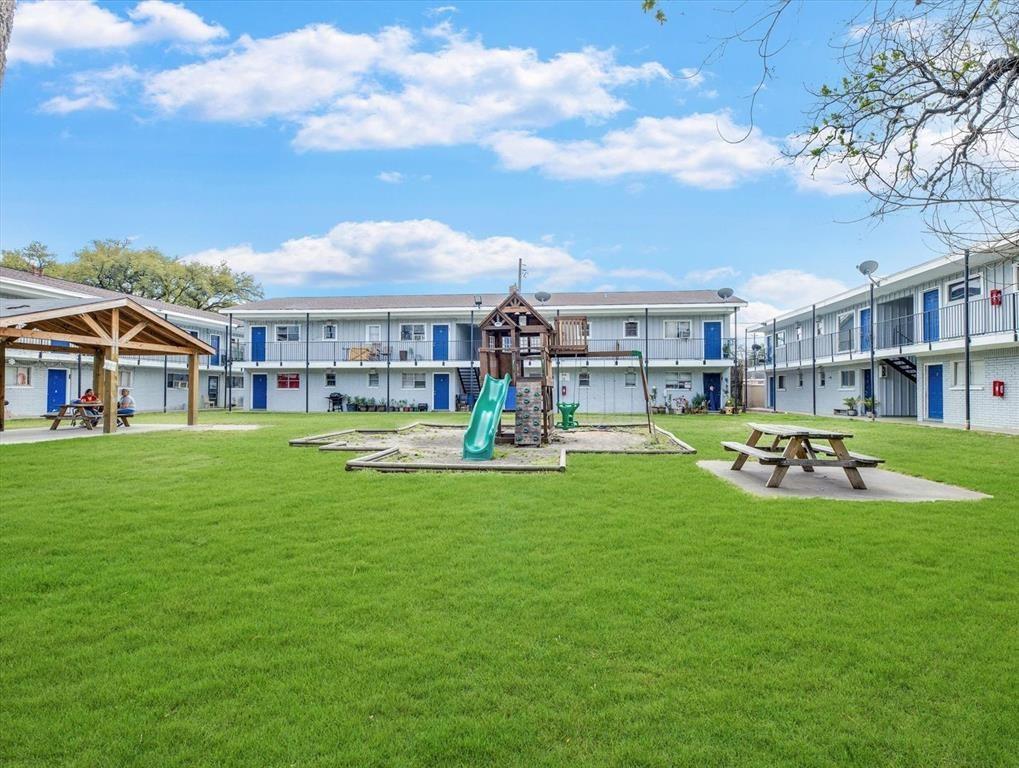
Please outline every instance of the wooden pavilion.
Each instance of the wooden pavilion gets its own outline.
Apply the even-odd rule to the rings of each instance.
[[[85,302],[46,302],[47,306],[32,307],[33,301],[27,299],[20,310],[14,305],[0,317],[0,372],[6,364],[6,349],[15,349],[89,355],[93,357],[93,388],[103,405],[103,432],[115,432],[117,422],[118,364],[120,354],[163,356],[178,355],[187,357],[189,378],[187,416],[188,425],[196,424],[199,392],[199,356],[216,354],[213,347],[131,299],[120,298]],[[0,374],[0,402],[5,394],[5,378]],[[0,409],[0,430],[3,430],[3,415]]]

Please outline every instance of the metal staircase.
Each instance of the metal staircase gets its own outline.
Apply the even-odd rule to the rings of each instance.
[[[459,367],[457,371],[464,397],[469,405],[473,405],[476,401],[480,392],[480,384],[478,376],[478,370],[473,367]]]
[[[889,366],[914,383],[917,381],[917,368],[915,363],[907,357],[893,357],[891,358],[883,358],[881,362]]]

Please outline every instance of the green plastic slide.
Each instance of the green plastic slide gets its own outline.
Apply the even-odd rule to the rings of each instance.
[[[502,413],[510,385],[510,375],[506,376],[502,379],[496,379],[486,374],[483,386],[473,409],[468,427],[464,436],[462,456],[466,460],[492,460],[494,445]]]

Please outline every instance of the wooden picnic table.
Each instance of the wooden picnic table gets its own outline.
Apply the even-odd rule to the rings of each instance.
[[[867,490],[859,469],[877,466],[883,459],[851,452],[845,447],[845,440],[854,437],[851,433],[783,424],[747,423],[752,431],[745,443],[722,441],[725,449],[739,454],[730,469],[738,472],[749,458],[755,458],[763,465],[772,465],[774,469],[766,485],[773,488],[779,488],[790,467],[799,466],[806,472],[813,472],[816,467],[838,467],[843,469],[852,487],[858,490]],[[763,436],[773,437],[770,446],[760,446],[759,442]],[[814,441],[826,441],[828,446],[818,444]],[[819,459],[818,454],[835,458]],[[788,441],[783,448],[782,441]]]
[[[96,402],[94,403],[73,403],[61,405],[57,411],[56,415],[48,414],[44,417],[52,419],[50,430],[56,430],[62,420],[69,417],[73,419],[81,419],[86,429],[90,430],[94,429],[94,422],[97,418],[95,414],[102,415],[103,407],[101,403]],[[92,411],[91,415],[88,411]]]

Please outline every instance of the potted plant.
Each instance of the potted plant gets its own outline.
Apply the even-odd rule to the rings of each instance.
[[[735,413],[735,401],[733,397],[728,397],[725,402],[724,407],[724,414],[731,415]]]
[[[869,414],[874,418],[877,414],[876,410],[880,402],[876,400],[873,396],[862,398],[863,406]]]
[[[358,412],[363,412],[367,411],[367,404],[366,399],[362,397],[357,397],[357,408]]]
[[[857,416],[858,412],[856,408],[859,398],[853,396],[849,396],[842,399],[847,409],[847,415],[852,416]]]
[[[412,410],[409,402],[405,400],[400,400],[400,407],[401,411],[405,412],[409,412]]]
[[[418,403],[417,406],[417,410],[420,412],[426,412],[428,409],[427,403]]]
[[[356,411],[357,407],[357,398],[350,396],[346,396],[344,405],[347,412],[352,412]]]
[[[706,409],[706,399],[704,395],[698,392],[693,398],[690,405],[691,412],[700,412]]]

